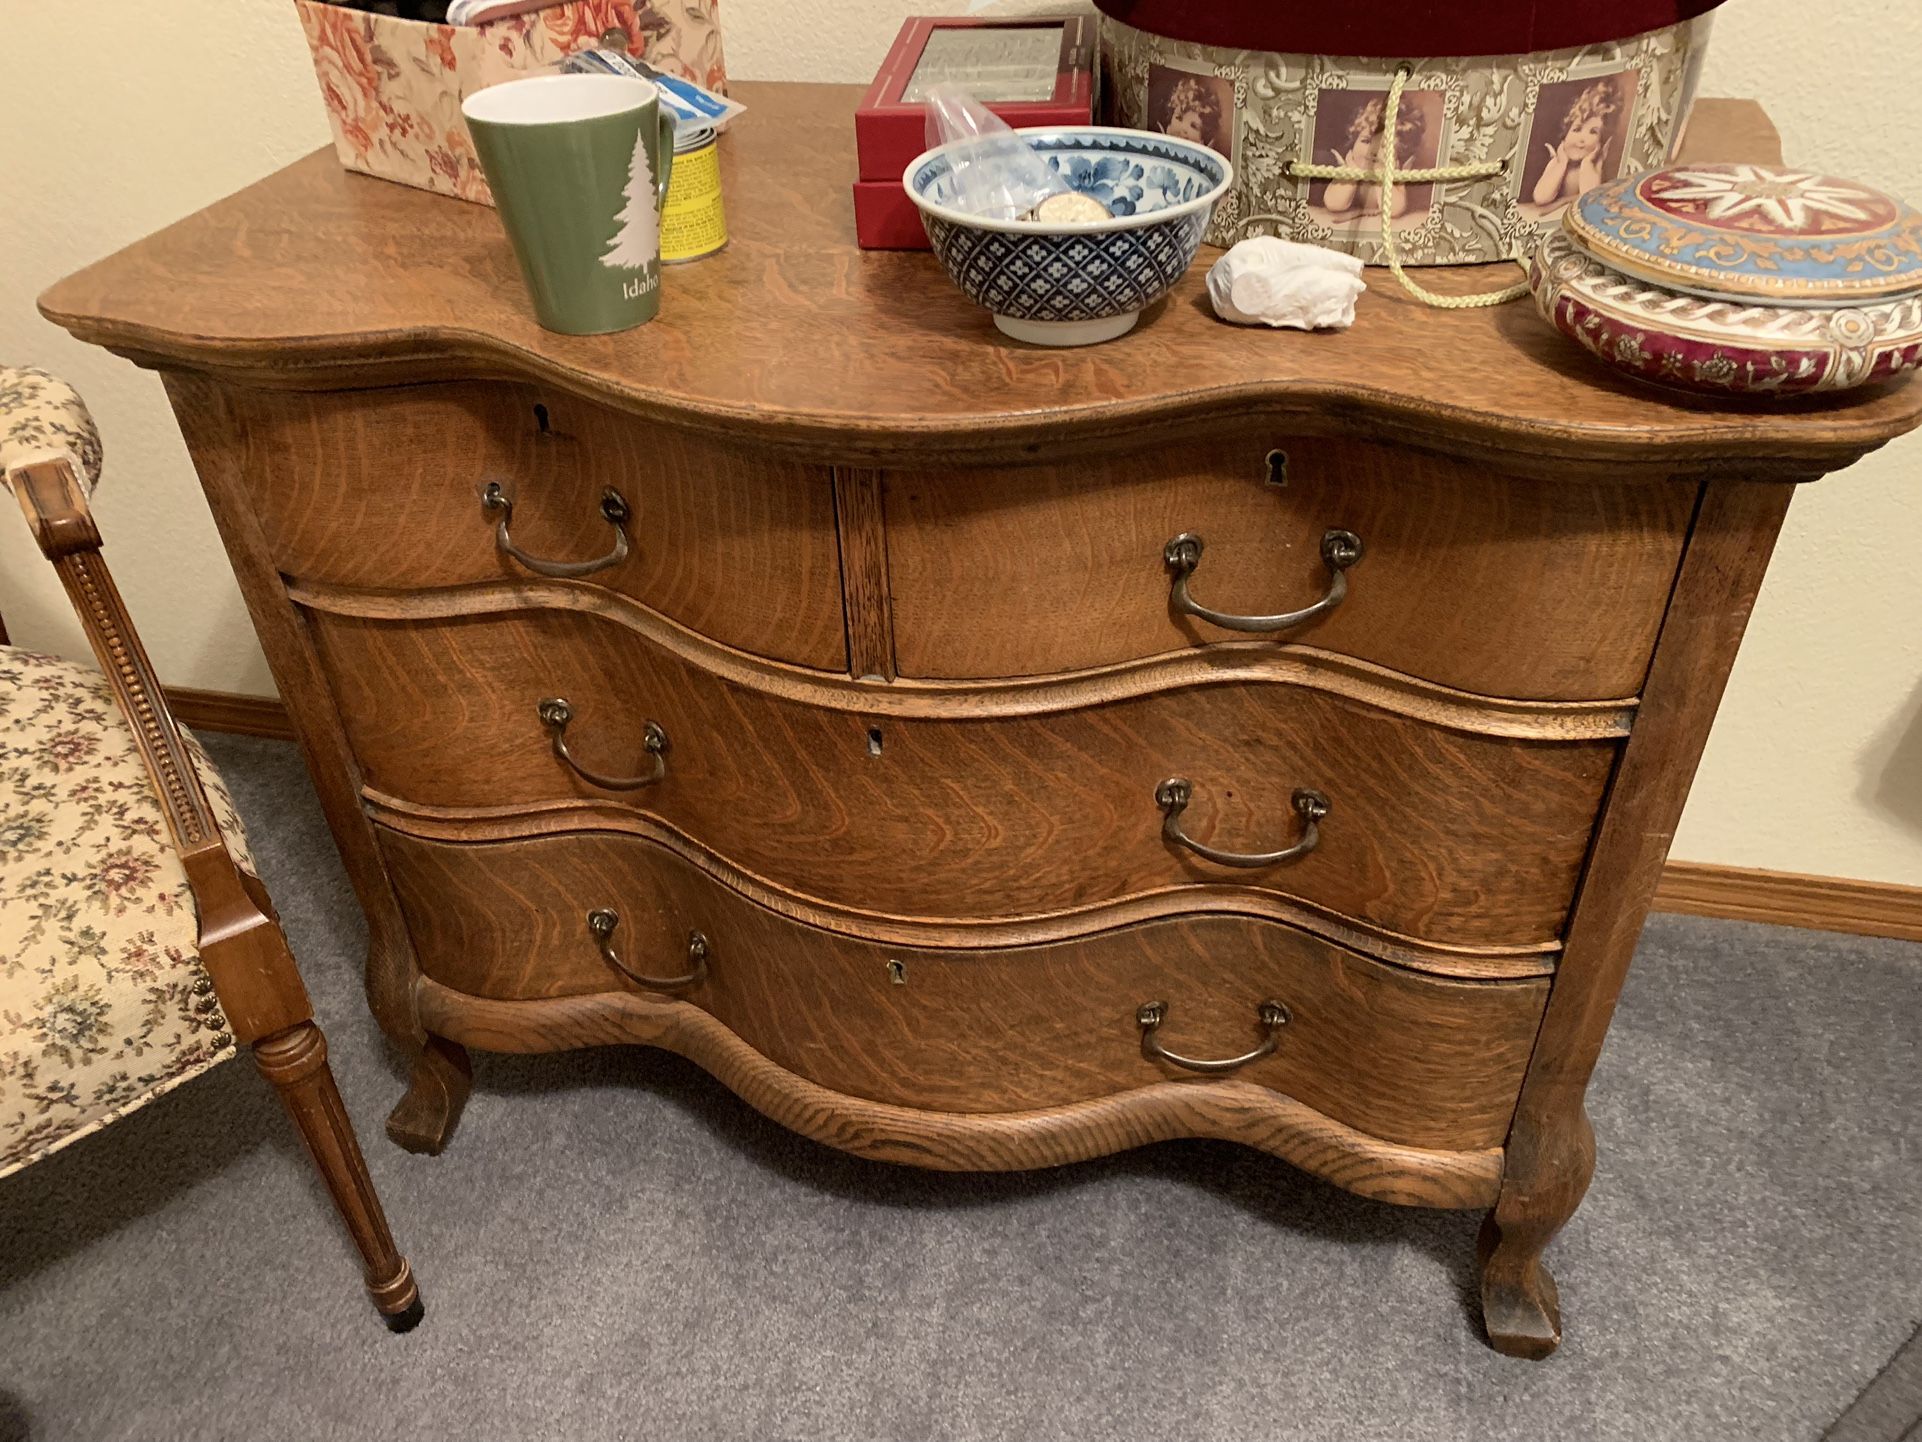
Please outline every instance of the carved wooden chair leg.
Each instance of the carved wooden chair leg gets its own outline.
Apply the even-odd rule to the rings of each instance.
[[[171,714],[142,643],[102,555],[102,539],[90,510],[89,489],[99,474],[99,438],[84,405],[70,387],[41,371],[0,369],[11,424],[0,432],[0,477],[19,503],[36,540],[70,596],[139,763],[193,905],[191,949],[183,937],[178,970],[192,975],[191,992],[212,997],[218,1007],[196,1011],[195,1035],[217,1022],[252,1053],[299,1130],[364,1261],[367,1288],[391,1328],[405,1332],[420,1320],[423,1308],[407,1261],[399,1254],[329,1066],[324,1036],[312,1020],[311,1003],[268,894],[253,870],[238,817],[217,811],[209,785],[230,814],[232,805]]]
[[[420,1154],[437,1155],[449,1141],[472,1088],[472,1066],[465,1047],[430,1033],[415,1060],[408,1090],[386,1121],[388,1137],[403,1149]]]
[[[272,1083],[300,1133],[364,1261],[365,1286],[390,1329],[401,1333],[412,1329],[425,1313],[407,1260],[398,1252],[328,1062],[324,1035],[315,1023],[308,1021],[253,1043],[253,1054],[259,1070]]]
[[[1578,1208],[1593,1174],[1594,1136],[1585,1114],[1579,1111],[1574,1123],[1545,1139],[1520,1126],[1510,1136],[1501,1193],[1484,1221],[1478,1242],[1484,1325],[1492,1347],[1507,1355],[1530,1359],[1546,1358],[1560,1344],[1562,1332],[1557,1288],[1542,1259],[1545,1249]]]

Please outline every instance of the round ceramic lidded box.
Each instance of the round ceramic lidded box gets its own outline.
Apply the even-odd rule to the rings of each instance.
[[[1922,365],[1922,213],[1869,186],[1805,171],[1748,164],[1708,164],[1670,167],[1598,188],[1581,197],[1530,261],[1530,282],[1544,317],[1598,358],[1640,380],[1713,395],[1789,395],[1850,389]]]

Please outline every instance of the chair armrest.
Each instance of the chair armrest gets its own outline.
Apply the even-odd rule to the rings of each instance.
[[[6,475],[36,540],[59,574],[102,670],[110,682],[150,774],[175,842],[183,854],[213,841],[222,844],[215,817],[124,603],[100,552],[101,540],[84,490],[67,459],[52,459],[15,467]]]
[[[101,540],[84,491],[67,458],[56,458],[14,466],[5,474],[38,542],[58,573],[131,731],[155,789],[197,907],[201,956],[237,1038],[247,1044],[311,1018],[311,1006],[264,886],[234,861],[147,655],[101,553]]]

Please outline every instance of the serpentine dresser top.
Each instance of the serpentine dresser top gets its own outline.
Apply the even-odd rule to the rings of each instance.
[[[497,219],[484,209],[348,174],[319,153],[67,280],[41,301],[56,323],[161,372],[370,926],[369,993],[382,1025],[417,1061],[389,1134],[417,1151],[446,1145],[471,1085],[467,1047],[517,1052],[632,1041],[681,1051],[784,1125],[865,1156],[945,1169],[1049,1166],[1177,1135],[1244,1141],[1364,1195],[1415,1205],[1484,1209],[1481,1294],[1495,1346],[1540,1357],[1561,1335],[1543,1249],[1582,1199],[1594,1158],[1582,1099],[1744,625],[1792,492],[1922,420],[1922,388],[1897,383],[1787,410],[1715,409],[1618,381],[1520,306],[1446,313],[1421,308],[1376,274],[1351,332],[1315,336],[1230,329],[1210,317],[1201,278],[1214,253],[1129,337],[1084,351],[1034,351],[1005,339],[918,254],[858,252],[847,207],[854,89],[744,84],[750,115],[722,144],[732,248],[669,274],[661,319],[613,337],[559,337],[535,326]],[[1705,101],[1690,144],[1697,158],[1777,159],[1756,106]],[[1487,273],[1424,273],[1439,288],[1486,289]]]

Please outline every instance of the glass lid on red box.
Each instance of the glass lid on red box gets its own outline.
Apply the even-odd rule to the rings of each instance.
[[[1804,170],[1752,164],[1674,165],[1591,189],[1564,213],[1563,226],[1576,244],[1616,271],[1674,290],[1764,304],[1832,307],[1880,301],[1922,292],[1922,212],[1869,185]]]

